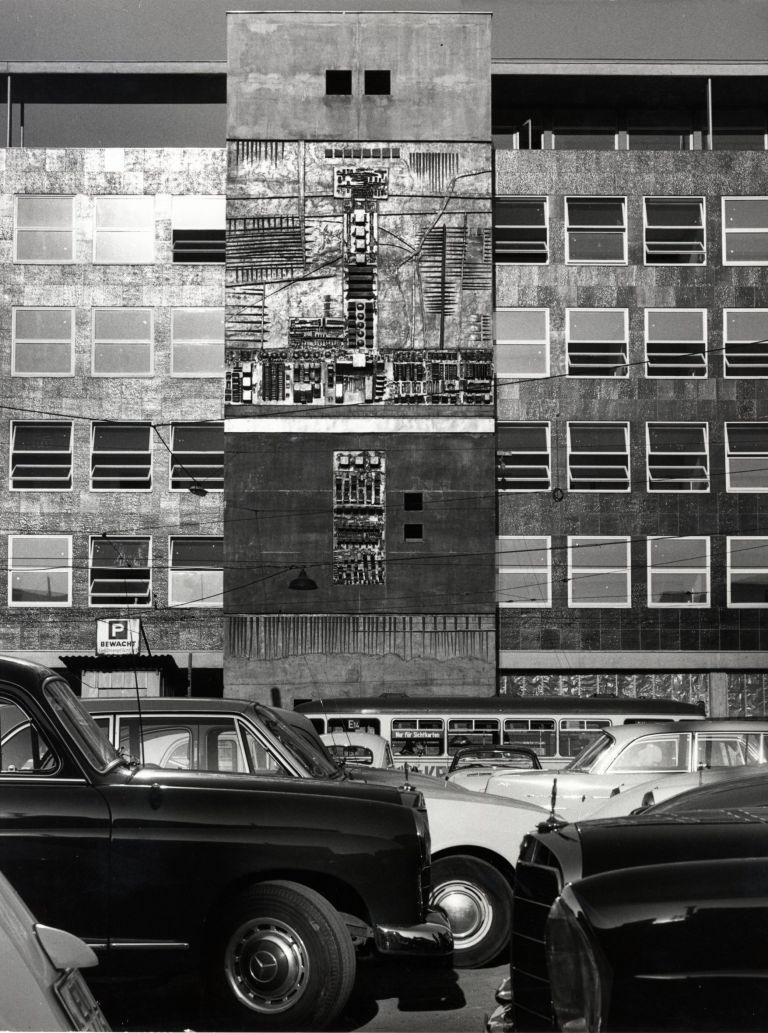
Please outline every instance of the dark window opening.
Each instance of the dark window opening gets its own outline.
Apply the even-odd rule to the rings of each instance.
[[[423,492],[404,492],[403,497],[403,508],[407,511],[421,511],[423,508]]]
[[[326,95],[351,95],[352,91],[352,74],[351,70],[326,70]]]
[[[390,70],[366,70],[364,74],[364,89],[366,95],[388,95],[391,93],[390,82]]]
[[[225,229],[180,230],[174,229],[172,240],[173,263],[225,263]]]
[[[413,524],[409,523],[404,525],[404,541],[423,541],[423,524]]]

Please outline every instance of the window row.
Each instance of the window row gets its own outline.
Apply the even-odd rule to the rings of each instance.
[[[707,374],[707,309],[651,308],[644,310],[644,351],[642,360],[629,362],[629,312],[622,308],[566,308],[565,341],[566,374],[571,377],[628,377],[630,365],[640,367],[648,378],[705,378]],[[550,317],[548,308],[498,308],[495,313],[496,371],[498,379],[547,377],[551,370]],[[768,309],[733,309],[723,309],[722,371],[725,378],[768,378]]]
[[[151,195],[119,195],[93,197],[92,251],[88,259],[98,264],[147,264],[156,262],[156,238],[155,198]],[[74,195],[26,194],[15,197],[14,261],[22,263],[70,263],[85,257],[77,252],[75,199]],[[172,196],[171,204],[172,258],[174,263],[223,263],[225,259],[225,196]]]
[[[707,258],[705,197],[656,196],[643,198],[643,261],[645,265],[705,265]],[[627,198],[623,196],[568,196],[564,201],[565,263],[570,264],[628,264]],[[494,201],[494,255],[497,263],[547,264],[551,259],[549,227],[551,206],[547,196],[506,196]],[[768,196],[730,196],[721,198],[722,260],[725,266],[768,265]]]
[[[75,309],[70,307],[26,307],[13,309],[11,371],[14,376],[73,376],[75,371]],[[91,376],[151,376],[154,372],[154,310],[150,308],[93,308],[91,319]],[[224,307],[171,308],[170,340],[171,344],[171,375],[181,377],[224,377]]]
[[[650,492],[709,492],[711,485],[709,429],[707,422],[667,422],[645,423],[645,489]],[[634,486],[630,477],[630,423],[571,422],[566,425],[568,491],[629,492]],[[551,424],[545,421],[498,423],[497,428],[497,463],[496,482],[499,490],[520,492],[549,491],[553,486]],[[768,492],[768,422],[727,422],[724,426],[724,467],[726,491],[731,492]]]
[[[627,536],[569,536],[567,540],[567,599],[570,607],[627,608],[632,607],[632,584],[631,539]],[[646,605],[653,608],[706,607],[711,606],[710,567],[710,538],[703,536],[683,537],[656,536],[646,539]],[[510,536],[497,539],[498,601],[501,607],[552,607],[552,539],[544,536]],[[727,567],[727,607],[732,608],[768,608],[768,537],[728,537],[726,545]]]
[[[88,605],[93,606],[151,606],[153,601],[152,572],[152,541],[151,537],[89,536],[87,564],[74,558],[71,535],[10,535],[8,541],[8,606],[44,606],[64,607],[73,605],[73,571],[87,568],[88,586]],[[168,605],[180,607],[221,607],[223,595],[223,538],[206,536],[171,536],[168,543]]]
[[[10,421],[9,482],[11,490],[64,491],[73,489],[73,423],[69,421]],[[153,483],[153,426],[149,423],[129,423],[95,422],[91,424],[89,488],[93,491],[151,490]],[[167,441],[163,432],[162,445],[170,451],[170,491],[223,491],[224,441],[224,426],[222,422],[207,423],[171,424]]]

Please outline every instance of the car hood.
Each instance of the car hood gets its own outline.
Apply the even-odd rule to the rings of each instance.
[[[425,794],[438,795],[446,795],[452,798],[458,795],[475,797],[460,787],[446,783],[444,779],[409,771],[407,779],[405,771],[401,769],[383,768],[356,766],[347,764],[344,769],[354,780],[376,785],[389,785],[400,787],[406,784]]]

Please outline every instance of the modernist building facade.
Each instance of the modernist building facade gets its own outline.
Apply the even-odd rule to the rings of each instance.
[[[713,713],[764,713],[768,646],[768,414],[766,403],[768,316],[768,177],[764,171],[768,104],[760,5],[709,2],[694,40],[685,29],[697,4],[664,5],[653,28],[635,3],[491,3],[494,12],[275,12],[231,14],[209,59],[175,69],[190,98],[218,103],[227,148],[148,151],[6,149],[3,391],[7,404],[35,410],[6,418],[9,484],[2,494],[8,555],[7,648],[48,658],[86,653],[96,614],[142,614],[154,650],[204,671],[220,663],[225,693],[282,699],[363,691],[653,693],[708,700]],[[152,596],[96,598],[102,531],[127,539],[152,539]],[[111,346],[98,332],[123,307],[150,313],[156,363],[148,369],[98,371]],[[154,262],[96,261],[98,235],[139,232],[142,205],[124,204],[130,222],[102,225],[112,197],[154,196]],[[31,420],[65,443],[68,412],[73,426],[72,486],[23,486],[25,451],[47,450]],[[224,428],[223,493],[216,494],[203,446],[189,461],[157,433],[194,422]],[[77,554],[67,598],[53,608],[19,592],[40,592],[39,536]],[[75,259],[20,258],[17,242],[34,249],[39,218],[67,219],[67,204],[34,196],[74,197]],[[45,94],[39,71],[10,68],[10,142],[21,142],[22,108]],[[72,364],[46,377],[16,364],[64,361],[62,344],[33,338],[74,308]],[[140,80],[153,102],[170,99],[155,66],[103,80],[116,103],[131,98],[116,82]],[[98,473],[103,442],[116,435],[110,413],[131,429],[115,451],[140,482]],[[221,366],[213,368],[215,311],[226,314]],[[217,262],[222,224],[214,198],[226,195],[226,267]],[[148,425],[153,440],[150,490],[141,434]],[[134,356],[147,346],[135,311],[136,333]],[[599,7],[601,36],[587,29]],[[184,553],[198,573],[174,566]],[[185,323],[203,338],[177,335]],[[69,99],[86,104],[83,84]],[[176,600],[174,578],[189,594]]]

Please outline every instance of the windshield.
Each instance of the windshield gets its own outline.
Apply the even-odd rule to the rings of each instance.
[[[337,776],[340,770],[315,733],[310,733],[301,728],[289,724],[273,711],[266,708],[259,708],[259,715],[270,732],[288,752],[298,759],[311,776],[326,778]],[[314,734],[315,739],[310,737]]]
[[[58,679],[51,679],[44,685],[44,692],[55,714],[70,738],[75,742],[94,768],[103,772],[110,764],[121,761],[121,755],[112,745],[106,735],[96,723],[91,715],[85,711],[67,683]]]
[[[606,733],[603,734],[586,745],[582,750],[563,770],[587,772],[591,770],[600,756],[612,745],[613,741],[612,737]]]

